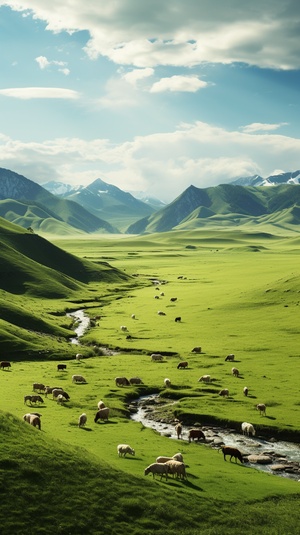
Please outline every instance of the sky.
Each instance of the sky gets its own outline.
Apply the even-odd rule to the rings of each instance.
[[[126,191],[144,192],[169,203],[191,185],[202,188],[230,182],[239,177],[258,175],[263,176],[300,169],[300,0],[84,0],[0,0],[0,166],[21,174],[42,185],[52,180],[74,185],[87,185],[99,178]]]

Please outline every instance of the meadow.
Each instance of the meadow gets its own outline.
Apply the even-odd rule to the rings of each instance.
[[[106,261],[129,276],[129,280],[106,283],[91,283],[86,293],[80,288],[77,304],[74,298],[52,301],[57,337],[44,335],[46,352],[12,360],[11,370],[0,372],[1,442],[0,482],[2,505],[0,519],[5,533],[25,533],[158,534],[206,535],[233,534],[291,535],[297,533],[300,517],[296,504],[299,499],[299,482],[259,472],[244,465],[224,461],[222,455],[209,447],[170,439],[130,420],[127,404],[144,393],[159,392],[164,400],[174,403],[162,410],[162,416],[177,417],[186,422],[217,422],[240,428],[241,421],[251,421],[260,433],[298,441],[300,424],[299,375],[299,237],[295,234],[286,235],[222,229],[218,231],[176,232],[138,237],[53,238],[54,244],[77,256],[95,262]],[[32,382],[61,386],[70,394],[70,401],[60,405],[48,397],[35,409],[42,414],[42,431],[35,430],[22,421],[22,415],[32,409],[24,407],[23,396],[32,393]],[[144,468],[159,455],[172,455],[181,450],[187,465],[188,481],[161,481],[144,476]],[[79,349],[64,337],[71,325],[65,314],[65,309],[83,308],[93,320],[92,326],[81,339],[80,351],[86,358],[77,363],[74,358]],[[116,388],[114,377],[141,376],[144,385],[136,387]],[[111,408],[108,423],[93,423],[100,398]],[[122,459],[117,456],[117,446],[120,442],[129,444],[136,449],[136,456]],[[227,353],[234,353],[240,378],[231,375],[232,364],[224,361]],[[52,300],[40,299],[40,314],[48,317]],[[77,428],[78,415],[85,411],[89,419],[85,429]],[[88,383],[81,385],[72,384],[72,373],[81,373]],[[267,416],[262,418],[254,408],[257,403],[267,403]],[[94,351],[94,346],[114,349],[117,354],[105,355]],[[160,352],[165,356],[162,363],[151,362],[151,352]],[[199,377],[207,372],[214,379],[208,385],[198,382]],[[229,399],[223,399],[217,394],[221,388],[229,388]],[[67,362],[66,372],[57,372],[57,362]],[[181,360],[188,360],[188,369],[176,369]],[[171,378],[172,388],[165,389],[163,381],[165,377]],[[201,354],[191,353],[194,346],[202,346]],[[242,395],[245,384],[249,389],[249,397]],[[121,332],[120,325],[127,325],[128,332]],[[37,300],[30,297],[33,312]],[[166,316],[158,316],[158,310],[164,311]],[[51,353],[51,340],[55,349]]]

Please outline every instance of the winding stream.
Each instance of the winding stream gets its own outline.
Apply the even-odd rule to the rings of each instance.
[[[85,314],[84,310],[81,309],[70,313],[67,313],[67,317],[71,317],[73,319],[76,326],[74,329],[75,335],[77,336],[70,339],[71,343],[75,344],[79,344],[79,339],[86,331],[89,327],[90,325],[90,321],[89,317]]]

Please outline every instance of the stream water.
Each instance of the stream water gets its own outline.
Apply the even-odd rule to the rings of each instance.
[[[75,326],[74,331],[76,335],[77,336],[70,339],[71,343],[75,344],[79,344],[79,339],[86,331],[89,327],[90,325],[90,321],[89,317],[85,314],[84,310],[81,309],[67,314],[67,316],[72,318],[74,320]]]

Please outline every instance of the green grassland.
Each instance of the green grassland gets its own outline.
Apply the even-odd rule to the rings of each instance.
[[[177,232],[135,237],[105,236],[53,238],[52,244],[84,261],[86,266],[103,266],[109,277],[86,277],[85,281],[70,277],[74,288],[64,285],[63,297],[42,297],[24,285],[22,292],[13,294],[10,288],[0,290],[3,309],[0,324],[2,359],[11,358],[11,370],[0,372],[0,483],[2,506],[0,510],[1,533],[120,534],[218,535],[229,534],[295,535],[299,527],[299,482],[253,470],[246,465],[224,462],[222,455],[209,447],[170,439],[129,419],[127,403],[140,395],[158,391],[169,404],[162,411],[162,416],[178,417],[188,423],[223,422],[240,429],[241,421],[251,421],[260,432],[299,440],[300,418],[299,382],[299,302],[300,298],[299,237],[295,232],[285,235],[281,229],[275,234],[223,229]],[[187,465],[188,481],[160,481],[144,476],[144,468],[159,455],[172,455],[181,450]],[[83,308],[91,318],[101,316],[81,339],[80,351],[86,357],[79,363],[73,358],[79,347],[68,342],[73,327],[65,311]],[[49,397],[33,409],[24,405],[24,395],[31,394],[33,382],[62,386],[72,398],[61,406]],[[119,375],[141,376],[143,386],[116,388],[114,378]],[[100,398],[111,408],[109,422],[94,424],[94,417]],[[38,431],[22,421],[23,414],[32,410],[42,414],[42,430]],[[119,442],[129,443],[136,451],[136,457],[119,459],[116,448]],[[232,364],[224,361],[227,353],[234,353],[241,378],[234,378],[231,373]],[[95,354],[94,345],[118,348],[116,355]],[[262,418],[254,408],[258,402],[267,403],[267,416]],[[81,373],[88,382],[82,385],[72,384],[73,373]],[[78,429],[78,417],[84,411],[88,417],[86,429]],[[161,352],[165,356],[162,363],[151,362],[151,352]],[[214,380],[208,386],[198,382],[200,376],[209,373]],[[67,363],[67,372],[56,372],[57,360]],[[217,394],[221,388],[229,388],[229,399],[223,399]],[[188,360],[188,369],[177,370],[180,360]],[[172,388],[164,389],[164,377],[171,378]],[[192,347],[202,346],[201,354],[191,353]],[[249,397],[242,396],[245,384],[249,389]],[[127,325],[128,333],[120,331],[121,325]],[[158,316],[157,310],[163,310],[167,316]],[[9,352],[13,343],[19,349]],[[161,282],[157,287],[153,283],[154,278]],[[48,284],[56,282],[54,274]],[[181,315],[181,322],[173,321]]]

